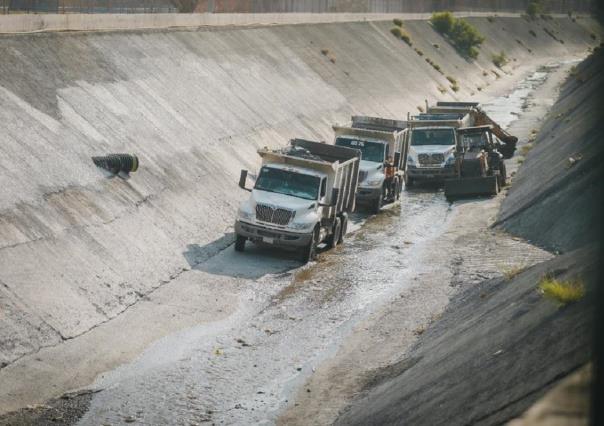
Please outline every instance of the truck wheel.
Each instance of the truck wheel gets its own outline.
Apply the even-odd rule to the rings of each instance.
[[[328,239],[327,244],[332,249],[336,247],[339,242],[341,230],[341,220],[339,217],[335,220],[333,228],[333,232]]]
[[[302,251],[302,255],[301,259],[303,263],[308,263],[316,258],[316,250],[317,242],[319,231],[318,226],[313,232],[311,240],[308,245]]]
[[[239,252],[243,252],[245,247],[246,237],[240,235],[236,235],[235,247],[235,251]]]
[[[415,183],[413,178],[406,176],[405,181],[405,188],[408,189],[413,187]]]
[[[395,191],[395,201],[398,201],[400,198],[401,193],[402,189],[402,183],[400,179],[398,179],[396,180]]]
[[[377,214],[378,213],[379,213],[383,205],[384,197],[384,188],[382,188],[382,192],[380,196],[374,201],[372,208],[373,213]]]
[[[348,217],[346,213],[343,213],[341,217],[341,226],[340,233],[338,241],[338,244],[342,244],[344,241],[347,230],[348,221]]]

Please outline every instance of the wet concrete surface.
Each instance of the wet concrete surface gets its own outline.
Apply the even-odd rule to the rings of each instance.
[[[235,314],[224,321],[192,328],[156,342],[134,362],[100,377],[93,387],[99,390],[79,424],[119,424],[129,418],[141,424],[195,424],[209,422],[220,424],[274,424],[286,408],[297,407],[301,395],[316,398],[305,384],[325,361],[336,356],[342,343],[364,319],[380,313],[383,307],[422,291],[424,303],[432,296],[435,304],[423,303],[426,309],[400,310],[409,324],[402,323],[402,329],[418,321],[420,325],[438,313],[457,289],[502,274],[505,268],[544,260],[550,256],[522,241],[487,229],[497,210],[498,201],[493,199],[469,200],[449,205],[440,189],[422,188],[404,193],[401,202],[386,208],[377,216],[355,215],[351,232],[344,245],[321,254],[316,262],[300,267],[292,255],[249,245],[245,253],[237,253],[230,247],[203,262],[195,263],[195,268],[214,276],[227,276],[237,280],[236,289],[244,295]],[[505,126],[516,120],[526,106],[528,97],[550,75],[547,69],[531,75],[510,95],[485,105],[485,109]],[[294,416],[290,418],[292,423],[314,423]],[[383,335],[378,337],[388,339],[388,330],[382,329]]]

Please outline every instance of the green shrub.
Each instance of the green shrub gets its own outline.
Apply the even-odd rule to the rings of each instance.
[[[535,19],[543,10],[543,5],[541,0],[530,0],[527,6],[526,11],[527,14],[530,18]]]
[[[464,55],[474,58],[478,57],[478,47],[484,42],[484,38],[475,27],[465,20],[456,18],[449,12],[440,12],[432,14],[431,22],[436,31],[448,37],[457,50]]]
[[[454,92],[458,92],[460,89],[460,87],[456,84],[454,84],[450,86],[451,88]]]
[[[420,56],[423,56],[424,54],[422,50],[415,48],[414,47],[414,51]]]
[[[397,27],[392,27],[390,31],[395,37],[400,38],[402,33],[402,32],[401,28]]]
[[[394,36],[402,40],[410,46],[412,45],[411,38],[409,34],[403,29],[399,27],[393,27],[390,31]]]
[[[456,19],[451,12],[437,12],[432,14],[430,21],[435,29],[442,34],[446,34],[450,33],[456,20]]]
[[[451,84],[456,85],[457,85],[457,80],[454,78],[450,76],[446,76],[446,78]]]
[[[457,19],[452,29],[450,36],[453,40],[456,47],[469,56],[474,58],[478,56],[478,52],[476,49],[484,42],[484,38],[476,28],[463,19]]]
[[[508,63],[508,59],[504,51],[499,52],[501,53],[492,56],[492,60],[495,66],[499,68],[501,68]]]
[[[488,16],[490,17],[487,17],[487,19],[489,23],[493,23],[494,22],[494,18],[492,16]]]
[[[402,27],[403,23],[404,22],[400,19],[395,18],[394,20],[393,18],[393,24],[399,27]]]

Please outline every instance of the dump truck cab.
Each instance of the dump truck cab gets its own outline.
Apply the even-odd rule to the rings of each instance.
[[[247,170],[242,170],[239,186],[251,192],[250,197],[240,205],[235,223],[236,242],[234,247],[238,251],[243,251],[246,241],[300,251],[304,262],[314,259],[318,245],[324,242],[333,247],[343,241],[347,226],[348,213],[354,211],[358,176],[359,150],[318,143],[294,138],[286,148],[278,150],[262,149],[257,152],[262,158],[262,164],[252,190],[246,188]]]
[[[368,206],[376,213],[380,210],[383,204],[396,201],[400,196],[403,181],[407,150],[406,121],[393,120],[374,117],[353,116],[351,127],[334,126],[336,146],[358,149],[362,155],[359,168],[359,187],[357,193],[357,203]],[[387,167],[391,168],[389,173]]]
[[[455,176],[455,166],[457,147],[458,146],[456,128],[463,126],[463,117],[457,114],[422,114],[410,120],[410,141],[407,161],[406,180],[407,187],[411,187],[417,182],[439,182]]]

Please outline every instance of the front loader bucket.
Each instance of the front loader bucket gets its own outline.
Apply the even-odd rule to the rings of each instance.
[[[445,197],[450,200],[465,197],[487,195],[496,195],[499,189],[498,187],[497,176],[489,176],[485,177],[470,177],[445,180]]]

